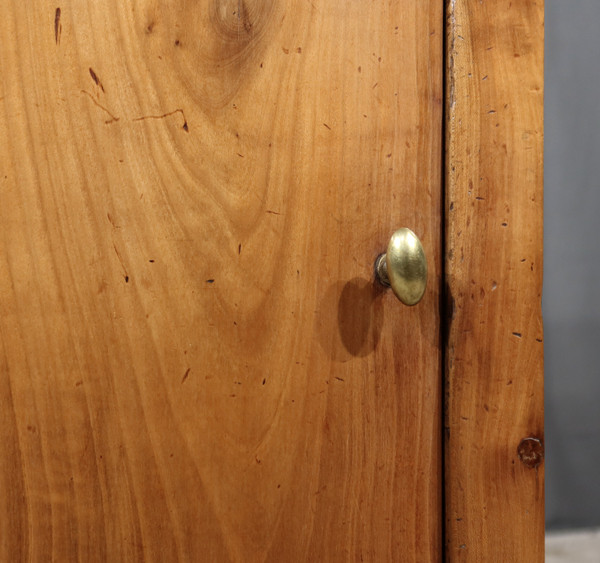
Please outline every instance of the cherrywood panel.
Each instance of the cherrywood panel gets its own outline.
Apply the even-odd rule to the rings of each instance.
[[[325,2],[124,0],[50,2],[5,0],[0,21],[0,261],[1,398],[0,455],[0,560],[63,561],[220,561],[439,560],[441,549],[441,385],[439,324],[443,7],[441,1]],[[399,225],[411,227],[422,240],[429,258],[430,283],[422,303],[409,309],[373,283],[373,263]]]
[[[446,553],[449,560],[486,561],[542,561],[544,556],[543,383],[543,339],[541,309],[542,273],[543,1],[475,0],[451,0],[447,12],[446,263],[447,299],[445,445]]]

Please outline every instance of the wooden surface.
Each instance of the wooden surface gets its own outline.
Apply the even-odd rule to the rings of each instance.
[[[438,561],[441,550],[440,218],[443,18],[441,1],[295,2],[20,1],[6,0],[0,22],[0,332],[0,460],[0,561],[85,561]],[[429,284],[422,304],[408,309],[373,283],[373,262],[397,226],[411,227],[422,240],[429,259]]]
[[[448,2],[447,23],[446,254],[447,303],[445,460],[446,552],[449,561],[544,561],[543,379],[543,337],[541,311],[542,272],[543,2],[455,0]]]

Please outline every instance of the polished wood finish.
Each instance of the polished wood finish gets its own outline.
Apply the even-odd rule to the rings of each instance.
[[[441,273],[442,4],[439,0],[363,2],[155,1],[5,1],[0,20],[0,245],[0,397],[0,561],[85,561],[438,561],[441,555],[441,361],[439,305]],[[429,283],[422,303],[410,309],[374,283],[373,263],[399,225],[412,228],[423,242],[429,261]]]
[[[448,561],[542,561],[544,556],[543,381],[543,339],[541,309],[542,271],[543,1],[510,1],[450,0],[447,9],[446,236],[445,271],[447,286],[445,465],[446,549]]]

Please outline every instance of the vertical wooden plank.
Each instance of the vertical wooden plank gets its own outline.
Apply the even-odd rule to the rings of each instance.
[[[448,560],[489,561],[542,561],[544,556],[543,447],[543,343],[541,309],[542,271],[543,1],[475,0],[449,0],[447,10],[446,233],[446,272],[447,294],[445,442],[446,549]]]

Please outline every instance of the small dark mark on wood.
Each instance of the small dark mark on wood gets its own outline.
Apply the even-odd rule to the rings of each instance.
[[[263,62],[260,63],[260,68],[263,68]]]
[[[123,274],[125,279],[125,282],[128,283],[129,279],[128,273],[125,267],[124,262],[115,244],[113,242],[113,247],[120,263],[123,270]]]
[[[90,66],[89,68],[89,72],[91,77],[96,84],[102,91],[104,94],[105,90],[103,86],[103,85],[94,71]]]
[[[525,262],[526,260],[526,258],[524,258],[519,261],[521,262]]]
[[[480,196],[478,196],[477,195],[476,200],[484,200],[484,198]]]
[[[154,259],[150,259],[149,261],[150,263],[154,263],[156,261]]]
[[[376,82],[372,87],[372,89],[374,89],[378,86],[378,82]]]
[[[261,460],[256,456],[255,455],[255,460],[257,464],[261,464]]]
[[[147,25],[146,30],[145,30],[147,34],[149,34],[153,32],[153,29],[155,25],[155,24],[154,20]]]
[[[265,385],[266,383],[266,379],[265,377],[262,381],[262,385]]]
[[[215,280],[213,279],[208,279],[207,278],[206,283],[212,283],[210,284],[214,283]]]
[[[300,54],[302,53],[302,48],[300,47],[299,46],[296,50],[297,53]]]
[[[512,332],[513,335],[519,338],[523,337],[522,336],[522,334],[517,332]]]
[[[60,43],[60,38],[62,30],[62,26],[60,21],[61,17],[61,8],[57,7],[55,11],[54,29],[55,33],[55,41],[58,46]]]
[[[115,116],[105,107],[98,102],[92,95],[92,94],[85,90],[81,90],[81,94],[82,93],[88,96],[94,104],[105,112],[109,115],[111,119],[105,120],[105,124],[110,124],[114,122],[119,121],[120,118]]]
[[[183,109],[179,108],[161,115],[151,115],[143,116],[132,119],[132,121],[140,121],[148,119],[162,119],[168,117],[177,113],[181,114],[184,121],[182,127],[187,133],[189,130],[188,126]]]
[[[362,71],[361,65],[360,67],[359,65],[357,69],[358,73],[361,73]]]
[[[449,209],[451,212],[454,208],[454,202],[451,202],[449,208]]]
[[[181,383],[182,385],[185,382],[188,377],[191,370],[192,369],[188,367],[184,374],[182,378]]]
[[[244,155],[240,154],[241,153],[236,153],[239,157],[244,158]]]
[[[482,79],[482,81],[487,80],[488,76],[489,75],[485,75]]]
[[[118,225],[116,225],[111,216],[110,213],[107,212],[107,217],[112,226],[116,229],[120,229],[121,227]]]
[[[391,158],[392,157],[392,153],[390,153],[386,155],[387,158]]]
[[[536,338],[536,342],[540,342],[539,343],[543,342],[543,340],[539,338]]]
[[[78,387],[82,385],[83,383],[83,381],[79,380],[81,381],[77,381],[75,384],[76,387]]]
[[[496,110],[490,110],[489,109],[488,114],[495,114],[496,112]]]
[[[242,245],[241,242],[238,246],[238,255],[241,254]]]
[[[509,380],[506,385],[508,386],[512,385],[513,381],[511,380]]]
[[[175,46],[179,46],[180,44],[180,40],[178,39],[176,40],[175,40],[174,44]]]
[[[344,382],[346,381],[342,378],[335,376],[335,379],[340,381]]]
[[[329,130],[331,130],[331,128],[328,124],[324,123],[323,122],[323,126],[327,128]]]
[[[503,227],[507,227],[508,225],[508,223],[504,222],[501,224]]]
[[[289,49],[282,47],[282,51],[286,54],[289,54]]]
[[[266,210],[266,213],[277,215],[281,215],[281,213],[274,211],[270,210]]]

